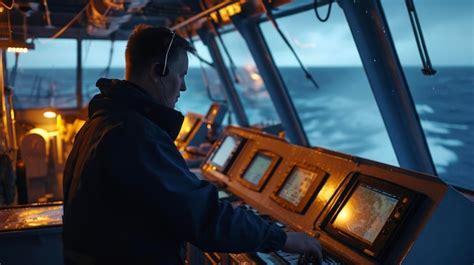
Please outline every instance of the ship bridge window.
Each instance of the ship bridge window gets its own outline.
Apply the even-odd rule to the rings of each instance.
[[[235,65],[235,69],[234,71],[229,67],[231,75],[237,78],[238,82],[234,82],[250,123],[253,125],[257,124],[270,125],[280,123],[280,120],[269,94],[261,77],[257,69],[253,59],[242,36],[236,31],[221,35],[226,46]],[[230,66],[230,64],[221,44],[220,46],[222,55],[224,56],[227,66]]]
[[[318,21],[313,10],[277,19],[278,24],[320,87],[318,90],[309,80],[305,79],[305,74],[299,67],[295,58],[270,22],[261,23],[261,28],[293,101],[311,145],[330,149],[398,166],[398,162],[364,70],[348,24],[340,7],[334,3],[328,22],[322,23]],[[322,7],[323,13],[327,7]]]
[[[407,11],[405,1],[397,1],[383,0],[382,3],[394,42],[411,92],[419,115],[438,174],[447,182],[453,185],[474,191],[474,131],[474,117],[473,113],[474,91],[474,39],[472,34],[474,30],[473,16],[474,2],[470,0],[458,0],[455,4],[440,0],[420,0],[414,1],[433,68],[438,72],[434,75],[428,76],[423,75],[421,61]]]
[[[83,40],[82,45],[83,87],[82,85],[83,106],[87,106],[92,97],[100,92],[96,86],[96,82],[100,77],[119,79],[124,79],[125,59],[125,52],[126,42],[124,41],[94,40]]]
[[[218,75],[215,69],[199,61],[193,54],[188,54],[189,63],[188,72],[185,78],[187,89],[184,93],[182,92],[176,107],[179,110],[183,113],[192,112],[205,115],[213,101],[223,101],[224,97],[221,86],[222,86]],[[194,41],[194,46],[199,56],[208,62],[212,62],[212,61],[207,48],[201,41]]]
[[[7,53],[8,85],[13,87],[14,91],[14,107],[17,109],[23,109],[46,108],[50,107],[59,108],[71,108],[76,107],[76,66],[77,62],[76,55],[76,49],[77,45],[76,40],[64,39],[35,39],[35,49],[27,52],[19,54],[16,75],[12,72],[15,64],[15,53]]]

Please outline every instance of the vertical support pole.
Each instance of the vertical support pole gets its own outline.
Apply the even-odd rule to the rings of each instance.
[[[7,108],[7,103],[5,91],[4,74],[4,66],[3,61],[4,63],[3,56],[4,56],[3,49],[0,49],[0,88],[1,120],[1,130],[0,135],[2,139],[1,148],[2,146],[3,152],[9,152],[11,149],[11,142],[7,116],[8,113]]]
[[[416,109],[392,39],[391,33],[379,0],[354,1],[350,0],[337,0],[343,10],[349,25],[375,98],[381,113],[395,152],[401,167],[436,175],[436,171]]]
[[[238,124],[243,127],[249,127],[249,122],[248,120],[242,104],[236,90],[231,76],[228,71],[221,53],[215,38],[215,34],[208,30],[204,30],[206,31],[200,32],[201,38],[208,48],[212,59],[220,78],[223,85],[225,96],[231,107],[233,112],[236,116]]]
[[[82,83],[83,79],[82,74],[82,39],[78,38],[77,41],[77,56],[76,77],[76,93],[77,107],[79,110],[82,109],[83,104],[82,91]]]
[[[291,142],[303,146],[309,146],[308,140],[287,89],[279,71],[276,66],[271,53],[262,33],[256,18],[243,18],[234,16],[233,21],[236,27],[245,40],[248,47],[264,82],[281,120],[287,135]]]
[[[5,50],[2,50],[2,57],[3,67],[3,71],[4,79],[3,77],[4,83],[5,84],[11,86],[15,85],[14,84],[10,84],[9,75],[8,77],[7,60],[7,55]],[[15,53],[15,57],[18,58],[19,54],[20,53]]]
[[[17,156],[18,146],[16,132],[16,124],[14,102],[13,98],[14,94],[14,80],[9,80],[7,65],[7,61],[5,49],[2,51],[3,73],[4,86],[6,86],[5,95],[8,106],[7,118],[9,122],[10,126],[9,130],[11,142],[11,147],[13,151],[13,155],[12,160],[16,162]],[[18,65],[17,62],[19,58],[19,53],[15,53],[15,59],[16,61],[13,69],[14,73],[13,77],[15,79]]]

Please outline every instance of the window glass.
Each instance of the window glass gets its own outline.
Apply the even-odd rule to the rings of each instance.
[[[299,67],[296,60],[270,22],[261,23],[261,28],[288,89],[305,131],[312,146],[318,146],[394,165],[398,163],[381,116],[375,101],[351,33],[343,12],[338,5],[334,3],[329,21],[322,23],[318,21],[313,10],[278,19],[278,23],[290,42],[319,85],[319,90],[306,78],[303,71]],[[322,7],[320,13],[325,14],[327,7]]]
[[[107,69],[112,42],[100,40],[84,40],[83,44],[83,99],[84,105],[87,105],[92,97],[100,91],[95,85],[98,78],[103,77],[122,79],[124,78],[126,41],[115,41],[113,45],[113,54],[109,69]],[[185,78],[187,88],[186,92],[182,93],[178,102],[175,108],[184,114],[190,112],[205,114],[212,103],[208,96],[205,79],[207,80],[214,99],[222,100],[223,98],[220,86],[220,82],[215,70],[206,65],[201,69],[199,61],[194,55],[188,54],[189,62],[189,68],[187,76]],[[208,61],[211,61],[207,48],[199,41],[195,43],[198,54]]]
[[[176,107],[179,110],[184,114],[190,112],[198,113],[204,115],[206,114],[212,102],[211,98],[220,101],[224,99],[222,92],[220,80],[218,74],[212,67],[200,62],[196,56],[188,53],[189,65],[188,72],[185,78],[187,89],[184,93],[182,92]],[[200,41],[195,41],[194,44],[198,54],[204,59],[209,62],[212,62],[207,47]]]
[[[455,5],[450,2],[439,0],[420,0],[414,1],[432,64],[437,72],[434,76],[424,76],[421,71],[421,62],[406,6],[404,1],[383,0],[382,2],[396,48],[421,120],[438,173],[447,182],[467,189],[474,190],[474,135],[474,110],[473,106],[474,98],[474,18],[473,14],[474,4],[473,0],[458,0]]]
[[[280,121],[270,96],[260,75],[254,61],[243,37],[236,31],[221,35],[222,39],[234,61],[236,67],[235,72],[238,82],[235,86],[247,115],[250,125],[259,124],[269,125],[281,122]],[[218,42],[220,47],[221,52],[232,75],[229,61],[220,42]]]
[[[66,39],[35,39],[35,49],[27,52],[19,54],[17,71],[16,76],[13,81],[12,71],[15,61],[15,53],[7,53],[7,64],[9,76],[8,80],[9,84],[14,90],[14,108],[19,109],[42,108],[71,108],[76,107],[76,96],[75,92],[76,86],[76,49],[77,45],[76,40]]]
[[[124,79],[125,59],[125,53],[126,41],[114,41],[114,42],[107,40],[82,40],[82,47],[83,85],[82,89],[83,99],[83,105],[87,106],[90,100],[95,94],[99,93],[99,90],[96,86],[96,81],[101,77],[120,79]],[[112,56],[110,56],[112,50]]]

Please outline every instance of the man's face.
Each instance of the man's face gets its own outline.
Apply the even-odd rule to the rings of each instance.
[[[176,60],[170,60],[168,67],[169,70],[167,75],[163,77],[159,76],[158,90],[155,95],[155,99],[162,105],[174,109],[180,95],[180,91],[185,91],[186,87],[184,77],[186,76],[188,69],[188,59],[187,52],[183,51],[179,51],[179,53],[175,59]]]

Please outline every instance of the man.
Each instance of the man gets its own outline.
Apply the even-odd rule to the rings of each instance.
[[[235,252],[271,251],[282,249],[290,252],[309,253],[321,258],[321,248],[318,241],[302,233],[286,233],[274,225],[270,224],[248,211],[239,208],[235,209],[228,203],[219,201],[216,188],[212,184],[200,180],[190,172],[173,142],[181,127],[183,116],[174,109],[181,92],[186,90],[184,79],[188,68],[187,52],[192,50],[187,41],[167,29],[139,25],[130,36],[126,50],[126,75],[124,81],[117,80],[99,79],[97,85],[101,92],[92,99],[89,105],[89,118],[77,136],[64,172],[64,238],[65,260],[67,264],[177,264],[183,262],[184,242],[189,242],[206,251]]]

